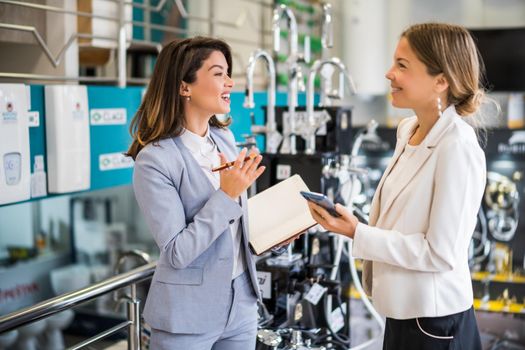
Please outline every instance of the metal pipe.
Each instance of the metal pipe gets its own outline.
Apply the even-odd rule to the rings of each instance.
[[[358,135],[355,140],[351,150],[351,158],[350,162],[349,167],[356,166],[354,163],[356,158],[357,157],[363,141],[372,142],[380,146],[382,141],[377,134],[377,128],[379,124],[373,119],[367,123],[366,129],[366,133],[364,129],[358,132]]]
[[[313,128],[315,125],[314,108],[313,104],[314,96],[314,82],[316,76],[324,65],[330,65],[338,69],[344,76],[350,88],[352,94],[356,93],[355,85],[351,76],[347,71],[346,68],[339,58],[333,57],[334,58],[317,60],[313,64],[310,71],[307,82],[307,92],[306,107],[308,127]],[[307,144],[305,153],[311,154],[315,152],[315,130],[310,130],[310,135],[306,141]]]
[[[151,259],[149,254],[143,251],[137,249],[133,249],[133,250],[126,251],[121,254],[120,255],[118,260],[114,267],[114,272],[115,274],[119,274],[121,273],[120,269],[129,258],[133,258],[137,259],[145,264],[150,263]]]
[[[266,63],[266,67],[270,81],[267,97],[266,127],[264,129],[266,136],[266,153],[277,153],[278,145],[272,145],[270,141],[271,135],[277,131],[275,116],[276,86],[276,80],[275,65],[271,56],[266,50],[258,49],[251,54],[246,70],[246,86],[244,107],[253,109],[255,107],[253,89],[253,81],[256,63],[258,59],[263,59]]]
[[[115,333],[122,329],[123,329],[131,325],[131,321],[125,321],[107,330],[100,333],[73,346],[68,348],[68,350],[77,350],[85,347],[86,346],[105,338],[106,337]]]
[[[151,263],[141,266],[126,273],[112,277],[100,282],[84,288],[61,295],[0,317],[0,333],[2,333],[43,318],[47,317],[74,306],[88,301],[107,293],[129,285],[135,283],[141,282],[152,277],[156,266],[156,261]]]
[[[297,55],[298,51],[298,36],[297,23],[296,18],[293,12],[288,6],[283,4],[279,5],[274,8],[272,25],[274,36],[274,51],[278,52],[280,49],[280,19],[284,13],[288,19],[289,39],[290,50],[289,54],[293,55]]]
[[[117,64],[118,68],[118,86],[122,88],[126,86],[126,34],[125,13],[124,0],[120,0],[118,5],[119,17],[119,23],[118,46]]]
[[[328,58],[329,54],[327,49],[333,47],[333,28],[332,5],[328,3],[322,3],[322,29],[321,40],[322,46],[321,55],[321,59]],[[332,104],[330,97],[332,90],[332,72],[331,67],[326,66],[321,73],[320,106],[331,106]]]
[[[138,260],[144,264],[150,263],[150,257],[147,253],[137,249],[124,252],[120,255],[118,260],[114,267],[114,274],[117,275],[121,273],[121,269],[128,260],[132,259]],[[132,284],[131,287],[130,299],[133,302],[137,301],[137,297],[136,284]],[[122,297],[119,297],[118,290],[114,296],[114,300],[118,302]]]
[[[298,73],[299,69],[298,62],[299,58],[298,51],[298,35],[297,22],[294,14],[286,5],[282,4],[274,7],[273,16],[272,27],[274,35],[274,51],[278,52],[280,48],[280,20],[283,14],[288,18],[289,38],[289,51],[288,68],[289,84],[288,95],[289,117],[288,123],[283,117],[283,143],[281,149],[281,153],[287,153],[296,154],[296,119],[296,114],[298,86]]]
[[[129,324],[128,338],[128,350],[141,350],[140,325],[140,301],[136,300],[129,300],[127,303],[127,312],[128,320],[132,322]],[[135,284],[131,285],[135,287]]]

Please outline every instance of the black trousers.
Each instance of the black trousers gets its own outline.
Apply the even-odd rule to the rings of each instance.
[[[481,342],[473,307],[465,311],[455,314],[440,317],[424,318],[418,318],[402,320],[387,318],[384,337],[383,350],[482,350]]]

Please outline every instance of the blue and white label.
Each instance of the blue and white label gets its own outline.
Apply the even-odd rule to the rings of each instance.
[[[133,159],[130,157],[125,156],[122,151],[122,153],[113,153],[103,154],[99,155],[99,169],[102,171],[114,170],[119,169],[132,168],[134,164]]]
[[[16,122],[18,118],[17,116],[17,112],[11,112],[5,111],[7,112],[2,112],[2,120],[5,122]]]
[[[127,124],[127,112],[126,108],[109,108],[105,109],[90,109],[90,119],[91,125],[123,125]]]
[[[31,111],[29,112],[28,113],[28,117],[29,127],[39,127],[40,125],[39,111]]]
[[[2,112],[2,120],[5,122],[16,122],[18,118],[17,113],[15,109],[14,103],[8,100],[5,106],[5,111]]]

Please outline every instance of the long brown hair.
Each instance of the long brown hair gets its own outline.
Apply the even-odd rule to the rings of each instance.
[[[417,56],[425,65],[429,74],[433,76],[443,73],[449,84],[449,89],[447,99],[448,103],[455,105],[457,113],[462,116],[467,116],[476,112],[480,106],[485,94],[484,84],[485,76],[484,65],[476,45],[469,31],[460,26],[441,23],[423,23],[413,25],[404,31],[401,36],[406,38]]]
[[[164,47],[159,55],[144,98],[131,123],[130,130],[133,141],[126,155],[135,159],[140,150],[148,144],[157,142],[162,139],[180,135],[183,129],[184,117],[184,107],[183,98],[180,94],[181,81],[190,84],[196,81],[196,73],[200,68],[205,60],[215,51],[222,52],[228,64],[228,75],[231,76],[232,68],[232,60],[231,49],[228,44],[221,40],[207,37],[199,36],[172,42]],[[231,124],[231,119],[221,122],[214,114],[208,123],[212,126],[224,128]]]

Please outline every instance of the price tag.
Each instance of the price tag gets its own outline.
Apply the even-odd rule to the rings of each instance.
[[[341,309],[345,310],[346,306],[346,303],[342,303],[341,307],[336,307],[331,313],[331,317],[330,315],[331,321],[331,326],[334,332],[337,332],[344,327],[344,316]]]
[[[305,299],[314,305],[317,305],[319,301],[325,292],[326,292],[327,288],[323,287],[317,283],[315,283],[310,289],[305,297]]]
[[[30,111],[26,114],[28,115],[29,127],[38,127],[40,126],[39,117],[39,111]]]
[[[276,168],[276,179],[279,180],[283,180],[288,179],[291,175],[292,170],[291,165],[282,164],[278,164]]]
[[[271,284],[271,272],[257,271],[257,276],[261,295],[263,299],[271,299],[272,295]]]

